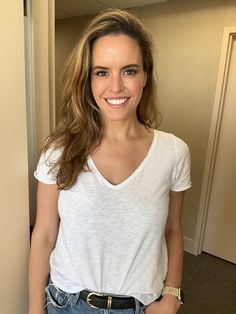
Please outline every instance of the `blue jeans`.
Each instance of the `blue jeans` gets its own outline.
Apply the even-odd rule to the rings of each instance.
[[[49,283],[46,289],[46,308],[48,314],[144,314],[144,306],[140,305],[139,301],[136,299],[136,309],[118,309],[114,310],[102,309],[96,309],[91,307],[88,303],[84,301],[79,298],[79,293],[72,294],[64,292],[54,285],[49,278]]]

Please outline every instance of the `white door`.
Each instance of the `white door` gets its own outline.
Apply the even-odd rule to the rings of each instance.
[[[234,263],[236,263],[236,38],[233,37],[232,51],[229,68],[228,77],[225,96],[223,113],[217,150],[212,185],[209,201],[209,205],[203,244],[203,251],[214,255]]]

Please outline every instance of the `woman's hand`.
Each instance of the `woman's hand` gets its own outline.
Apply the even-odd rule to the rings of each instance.
[[[147,306],[147,307],[145,310],[145,314],[176,314],[180,306],[181,305],[179,300],[174,296],[170,295],[164,295],[160,301],[156,301]]]

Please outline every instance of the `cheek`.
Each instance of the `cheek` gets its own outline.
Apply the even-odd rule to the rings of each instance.
[[[93,95],[95,99],[100,96],[102,95],[106,88],[106,86],[105,82],[102,82],[98,80],[94,79],[92,79],[91,82],[91,88]]]
[[[142,81],[139,82],[132,87],[133,93],[134,94],[135,94],[137,98],[141,98],[142,97],[143,91],[144,86]]]

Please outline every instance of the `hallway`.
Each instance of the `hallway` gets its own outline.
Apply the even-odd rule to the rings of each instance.
[[[183,289],[185,294],[185,304],[179,312],[181,314],[236,314],[236,265],[233,264],[208,254],[204,253],[198,256],[195,256],[185,252],[184,261]]]

